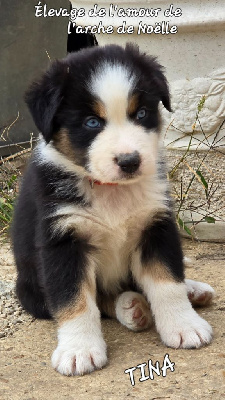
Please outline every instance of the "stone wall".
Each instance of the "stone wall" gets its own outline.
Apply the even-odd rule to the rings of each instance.
[[[31,81],[39,76],[41,72],[45,70],[49,64],[50,59],[61,58],[66,55],[67,39],[67,27],[68,19],[59,17],[49,18],[35,18],[35,7],[39,1],[33,0],[12,0],[1,2],[0,7],[0,24],[1,28],[0,55],[0,85],[1,89],[0,104],[0,155],[9,154],[22,149],[19,145],[15,146],[16,143],[29,141],[31,133],[38,135],[37,130],[28,111],[23,99],[25,91]],[[49,7],[59,8],[60,7],[70,7],[69,1],[61,0],[48,0],[42,2],[42,6],[47,2]]]

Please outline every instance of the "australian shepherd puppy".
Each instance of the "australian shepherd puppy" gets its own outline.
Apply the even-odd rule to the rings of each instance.
[[[58,345],[52,356],[53,367],[62,374],[68,375],[83,374],[104,366],[107,362],[106,347],[101,330],[100,313],[116,318],[128,328],[137,331],[148,328],[153,320],[164,344],[174,348],[197,348],[211,341],[212,331],[210,325],[195,312],[189,299],[194,303],[204,304],[213,296],[213,290],[209,285],[184,279],[183,258],[179,236],[172,209],[160,136],[160,102],[170,112],[170,100],[167,82],[161,67],[154,58],[140,53],[136,46],[127,45],[125,49],[115,45],[82,50],[53,63],[40,80],[32,85],[26,95],[26,101],[36,124],[41,133],[41,138],[34,152],[24,177],[15,212],[13,232],[14,252],[18,271],[17,294],[24,308],[37,318],[54,318],[58,324]]]

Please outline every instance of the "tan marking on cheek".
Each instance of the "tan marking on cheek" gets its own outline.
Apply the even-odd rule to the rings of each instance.
[[[133,114],[137,111],[138,105],[138,96],[139,95],[135,94],[131,96],[128,101],[128,110],[127,108],[128,115],[132,115]]]
[[[54,135],[53,140],[54,145],[57,150],[68,157],[70,159],[74,157],[74,155],[72,151],[71,150],[71,143],[69,138],[69,134],[67,130],[66,129],[62,129]]]
[[[74,149],[72,145],[70,140],[69,133],[66,128],[63,128],[55,134],[53,138],[53,142],[54,146],[58,151],[64,155],[71,161],[78,165],[83,164],[84,161],[82,152],[77,149]]]
[[[93,106],[94,111],[97,115],[98,116],[101,118],[106,120],[107,116],[106,108],[105,108],[104,104],[100,101],[96,101],[94,104],[94,108]]]

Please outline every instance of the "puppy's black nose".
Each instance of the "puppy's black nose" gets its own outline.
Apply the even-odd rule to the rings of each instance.
[[[115,159],[116,164],[118,165],[123,172],[131,174],[137,171],[140,165],[141,161],[139,153],[136,151],[132,153],[123,153],[118,155]]]

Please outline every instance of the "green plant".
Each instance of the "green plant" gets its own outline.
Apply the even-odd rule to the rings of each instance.
[[[169,173],[169,178],[172,182],[173,188],[173,196],[175,199],[177,224],[192,237],[196,226],[199,222],[212,223],[216,223],[217,220],[221,219],[223,205],[219,205],[221,198],[216,194],[223,184],[221,175],[215,176],[210,166],[209,156],[212,152],[216,155],[224,158],[224,154],[220,152],[219,145],[220,139],[218,139],[219,133],[223,128],[225,123],[225,119],[215,133],[214,131],[214,137],[210,145],[208,138],[213,134],[206,135],[201,125],[200,118],[200,114],[205,104],[206,96],[202,96],[197,106],[196,117],[192,126],[192,130],[187,148],[179,159],[171,169]],[[189,211],[190,215],[194,214],[198,214],[199,219],[184,220],[183,215],[185,211]],[[203,138],[200,141],[196,134],[196,127],[197,121],[200,127]],[[203,142],[208,148],[203,152],[199,152],[198,148]],[[198,140],[199,144],[195,150],[192,149],[193,139]],[[195,197],[197,192],[200,193],[197,202]],[[182,138],[187,135],[182,132]],[[176,129],[172,122],[171,126]]]
[[[6,227],[11,221],[13,209],[13,204],[14,202],[12,198],[11,197],[4,194],[0,196],[0,229],[2,229]]]
[[[33,146],[33,133],[30,133],[30,145],[27,149],[20,144],[16,144],[10,140],[10,131],[12,127],[16,124],[20,117],[19,111],[18,114],[14,121],[13,121],[8,125],[4,128],[0,136],[0,140],[4,142],[12,142],[16,147],[18,151],[16,153],[4,158],[0,158],[0,235],[8,232],[12,219],[18,181],[18,177],[21,175],[20,168],[17,168],[16,160],[22,166],[25,162],[26,155],[30,152]]]
[[[1,180],[0,195],[0,233],[2,233],[8,230],[10,224],[12,219],[14,203],[16,195],[15,192],[15,187],[17,179],[17,175],[14,173],[9,176],[8,175],[8,180],[4,181],[5,180]],[[7,174],[5,170],[3,175]]]

